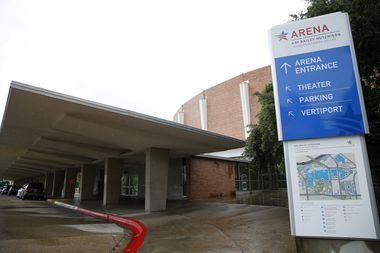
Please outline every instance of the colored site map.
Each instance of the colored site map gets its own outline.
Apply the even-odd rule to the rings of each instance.
[[[297,166],[299,182],[300,198],[302,200],[353,200],[361,198],[354,155],[352,153],[346,154],[339,153],[341,154],[323,154],[316,157],[306,156],[297,157]]]

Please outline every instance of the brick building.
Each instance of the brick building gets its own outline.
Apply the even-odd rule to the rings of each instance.
[[[257,91],[261,92],[271,80],[271,70],[269,65],[261,68],[239,75],[214,86],[196,95],[181,106],[174,115],[173,120],[183,124],[195,127],[244,140],[247,136],[247,125],[257,123],[257,115],[261,108],[256,96],[252,95]],[[261,171],[257,168],[250,168],[249,163],[240,157],[244,149],[238,149],[192,157],[187,160],[187,196],[193,199],[200,199],[217,197],[232,196],[236,194],[271,188],[286,188],[286,182],[285,175],[275,172]],[[373,182],[378,192],[380,188],[380,160],[377,155],[379,151],[377,143],[367,143],[370,160]]]
[[[248,125],[257,123],[256,115],[258,114],[261,108],[257,98],[252,94],[262,91],[271,80],[271,73],[270,66],[266,66],[261,68],[239,75],[203,91],[184,103],[177,111],[174,116],[173,120],[183,124],[244,140],[247,138]],[[236,193],[257,190],[264,186],[264,178],[270,176],[263,173],[259,173],[251,168],[248,161],[241,158],[243,149],[238,149],[192,157],[187,160],[187,196],[193,199],[200,199],[218,197],[225,197],[234,196]]]
[[[246,125],[257,123],[256,116],[261,109],[256,97],[251,95],[258,91],[262,91],[271,80],[271,73],[270,66],[266,66],[240,75],[214,86],[198,94],[188,101],[185,102],[178,110],[174,116],[174,120],[183,124],[241,139],[246,139],[245,130]]]

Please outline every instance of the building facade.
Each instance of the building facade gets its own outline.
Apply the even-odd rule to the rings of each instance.
[[[244,140],[248,137],[249,125],[257,123],[257,115],[261,109],[258,99],[254,93],[263,91],[268,83],[271,82],[271,70],[269,65],[237,76],[214,86],[198,94],[182,105],[174,115],[173,120],[179,123]],[[238,149],[192,157],[188,159],[188,196],[193,199],[198,199],[222,197],[233,197],[237,194],[270,188],[286,188],[285,175],[274,172],[261,171],[260,168],[251,168],[249,161],[242,158],[242,153],[245,149]]]
[[[257,123],[256,115],[258,114],[261,108],[256,97],[252,94],[262,91],[271,80],[271,73],[270,66],[266,66],[240,75],[214,86],[198,94],[188,101],[187,101],[178,109],[173,118],[174,121],[213,132],[244,140],[247,138],[247,125]]]

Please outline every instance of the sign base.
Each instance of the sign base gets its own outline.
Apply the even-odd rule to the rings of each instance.
[[[346,240],[324,239],[300,238],[296,238],[296,243],[297,253],[309,253],[340,252],[344,253],[355,252],[367,253],[380,252],[380,241],[354,241]]]

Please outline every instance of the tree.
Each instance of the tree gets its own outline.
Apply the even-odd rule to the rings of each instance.
[[[306,12],[290,16],[294,20],[303,19],[340,11],[346,12],[349,14],[351,26],[362,84],[370,130],[371,134],[367,136],[367,143],[377,146],[380,142],[380,36],[380,1],[376,0],[306,0],[309,4]],[[258,115],[258,124],[252,126],[246,144],[244,155],[252,160],[253,167],[270,172],[274,170],[284,170],[284,165],[283,150],[282,145],[277,138],[277,133],[272,83],[268,84],[263,92],[253,94],[257,96],[262,107],[261,111]]]
[[[295,20],[314,17],[340,11],[348,13],[350,20],[357,60],[362,83],[362,87],[365,100],[367,115],[370,127],[370,135],[367,136],[367,143],[374,144],[380,143],[380,66],[380,1],[376,0],[306,0],[309,4],[305,13],[295,14],[291,15],[291,19]]]
[[[284,169],[284,160],[282,143],[278,142],[274,101],[273,88],[272,83],[269,83],[264,90],[265,91],[255,93],[262,107],[260,113],[257,115],[258,119],[258,124],[250,126],[249,136],[246,143],[244,154],[245,157],[252,159],[252,165],[256,168],[264,172],[272,173],[275,172],[282,172]]]

